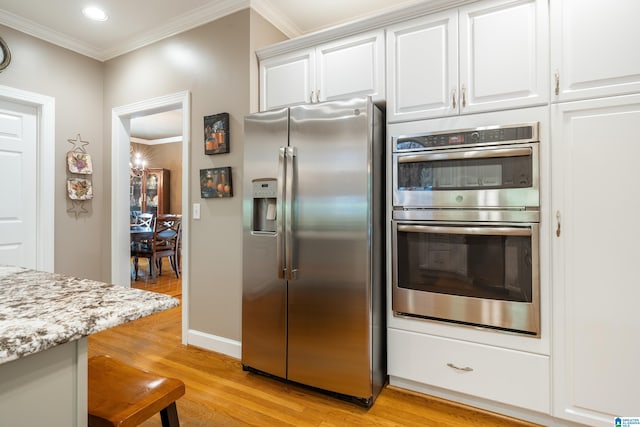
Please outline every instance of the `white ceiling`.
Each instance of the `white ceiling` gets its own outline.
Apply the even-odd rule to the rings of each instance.
[[[0,0],[0,23],[102,61],[106,60],[159,40],[217,19],[251,6],[290,38],[353,21],[366,18],[428,0]],[[82,8],[90,5],[102,7],[110,18],[104,22],[90,21],[82,15]]]
[[[84,55],[104,61],[251,6],[290,38],[350,22],[367,18],[428,0],[0,0],[0,23]],[[146,140],[164,139],[181,133],[181,113],[177,111],[133,119],[131,129],[132,136]],[[110,18],[104,22],[90,21],[82,15],[82,8],[90,5],[101,7]]]

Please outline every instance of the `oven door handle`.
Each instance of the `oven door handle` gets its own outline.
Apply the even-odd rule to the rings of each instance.
[[[442,152],[426,154],[404,155],[398,156],[397,159],[398,163],[412,163],[430,161],[457,160],[487,158],[516,157],[531,156],[533,151],[531,147],[519,147],[517,148],[504,148],[481,150],[473,150],[449,152]]]
[[[425,233],[432,234],[444,234],[467,235],[478,235],[501,236],[532,236],[532,230],[528,228],[512,227],[459,227],[437,226],[409,225],[398,225],[396,230],[403,232]]]

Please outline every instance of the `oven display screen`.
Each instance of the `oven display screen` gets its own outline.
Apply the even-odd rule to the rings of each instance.
[[[456,135],[449,135],[449,144],[455,145],[456,144],[462,144],[465,142],[465,138],[464,134],[458,134]]]

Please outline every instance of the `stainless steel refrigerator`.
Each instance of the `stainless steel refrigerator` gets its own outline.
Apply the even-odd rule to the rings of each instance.
[[[243,271],[242,362],[244,369],[268,374],[334,393],[370,407],[386,380],[386,332],[384,310],[384,159],[384,122],[382,112],[367,98],[297,106],[245,116],[245,128],[243,198]]]

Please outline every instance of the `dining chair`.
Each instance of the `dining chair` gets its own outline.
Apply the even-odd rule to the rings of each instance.
[[[135,225],[142,227],[146,227],[153,228],[155,224],[155,216],[151,213],[142,213],[138,215],[137,214]]]
[[[173,214],[167,214],[165,215],[158,215],[155,220],[155,225],[152,239],[137,245],[132,245],[131,250],[131,256],[133,257],[134,271],[134,280],[137,280],[138,274],[139,258],[147,258],[149,265],[149,273],[152,279],[155,284],[157,275],[161,274],[161,261],[163,257],[168,257],[177,277],[181,277],[177,260],[177,253],[181,232],[181,216]]]
[[[168,259],[172,268],[175,273],[177,278],[180,278],[181,271],[180,268],[181,264],[182,232],[182,226],[181,221],[183,216],[179,214],[175,214],[175,219],[177,223],[173,228],[176,233],[175,251],[172,255],[168,255]],[[162,273],[162,257],[160,257],[158,261],[158,272],[160,276]]]

